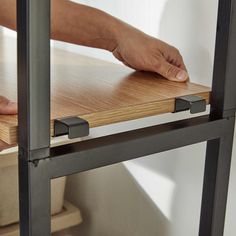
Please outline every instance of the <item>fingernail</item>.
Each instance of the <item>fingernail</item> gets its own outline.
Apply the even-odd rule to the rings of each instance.
[[[182,70],[177,74],[176,78],[179,80],[184,81],[188,79],[188,77],[189,77],[187,72],[183,70]]]

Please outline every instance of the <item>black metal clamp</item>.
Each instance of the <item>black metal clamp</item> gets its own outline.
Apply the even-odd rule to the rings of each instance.
[[[199,96],[193,95],[189,95],[185,96],[179,97],[175,99],[175,109],[173,113],[174,113],[182,111],[190,110],[191,115],[192,114],[206,111],[206,100],[203,98]]]
[[[68,138],[71,139],[88,136],[89,134],[89,123],[85,120],[81,118],[77,117],[69,117],[61,119],[56,119],[54,122],[54,137],[65,135],[69,134],[68,135]]]

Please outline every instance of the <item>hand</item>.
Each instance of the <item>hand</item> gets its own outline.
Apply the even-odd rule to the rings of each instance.
[[[15,114],[17,114],[17,104],[14,102],[9,101],[7,98],[0,96],[0,115]],[[2,151],[2,150],[10,147],[9,145],[4,142],[0,140],[0,151]]]
[[[2,96],[0,96],[0,115],[13,115],[17,114],[17,103],[13,102]]]
[[[114,56],[121,61],[126,65],[136,70],[139,70],[155,72],[161,75],[169,80],[180,82],[186,82],[189,78],[186,68],[184,64],[183,59],[179,51],[175,48],[171,46],[136,29],[128,25],[128,29],[120,34],[118,38],[118,42],[116,48],[112,51]]]

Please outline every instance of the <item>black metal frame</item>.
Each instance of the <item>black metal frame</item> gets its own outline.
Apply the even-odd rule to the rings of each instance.
[[[53,148],[50,148],[50,0],[17,0],[18,24],[18,90],[19,112],[19,173],[20,205],[20,228],[21,236],[45,236],[50,235],[50,180],[59,177],[152,154],[200,142],[207,141],[207,147],[204,184],[201,215],[199,236],[223,236],[225,213],[227,197],[236,109],[236,65],[236,45],[236,0],[219,0],[219,12],[217,29],[214,74],[212,87],[211,108],[210,115],[193,118],[112,135]]]

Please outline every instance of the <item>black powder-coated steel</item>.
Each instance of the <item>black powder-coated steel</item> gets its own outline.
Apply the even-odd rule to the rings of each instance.
[[[81,118],[77,117],[69,117],[61,119],[56,119],[54,122],[54,135],[55,137],[64,135],[68,135],[68,138],[71,139],[88,136],[89,134],[89,123],[85,120]]]
[[[175,106],[174,113],[183,111],[190,110],[190,113],[193,114],[203,112],[207,111],[206,110],[206,100],[199,96],[193,95],[187,95],[185,96],[179,97],[175,99]]]
[[[48,157],[50,154],[50,0],[17,0],[17,24],[18,38],[17,42],[18,58],[18,95],[19,113],[18,117],[19,127],[19,177],[20,221],[20,235],[29,236],[50,235],[50,188],[48,176],[44,175],[44,170],[40,170],[31,166],[30,160]],[[43,203],[40,199],[44,199]],[[47,195],[48,198],[43,197]]]

